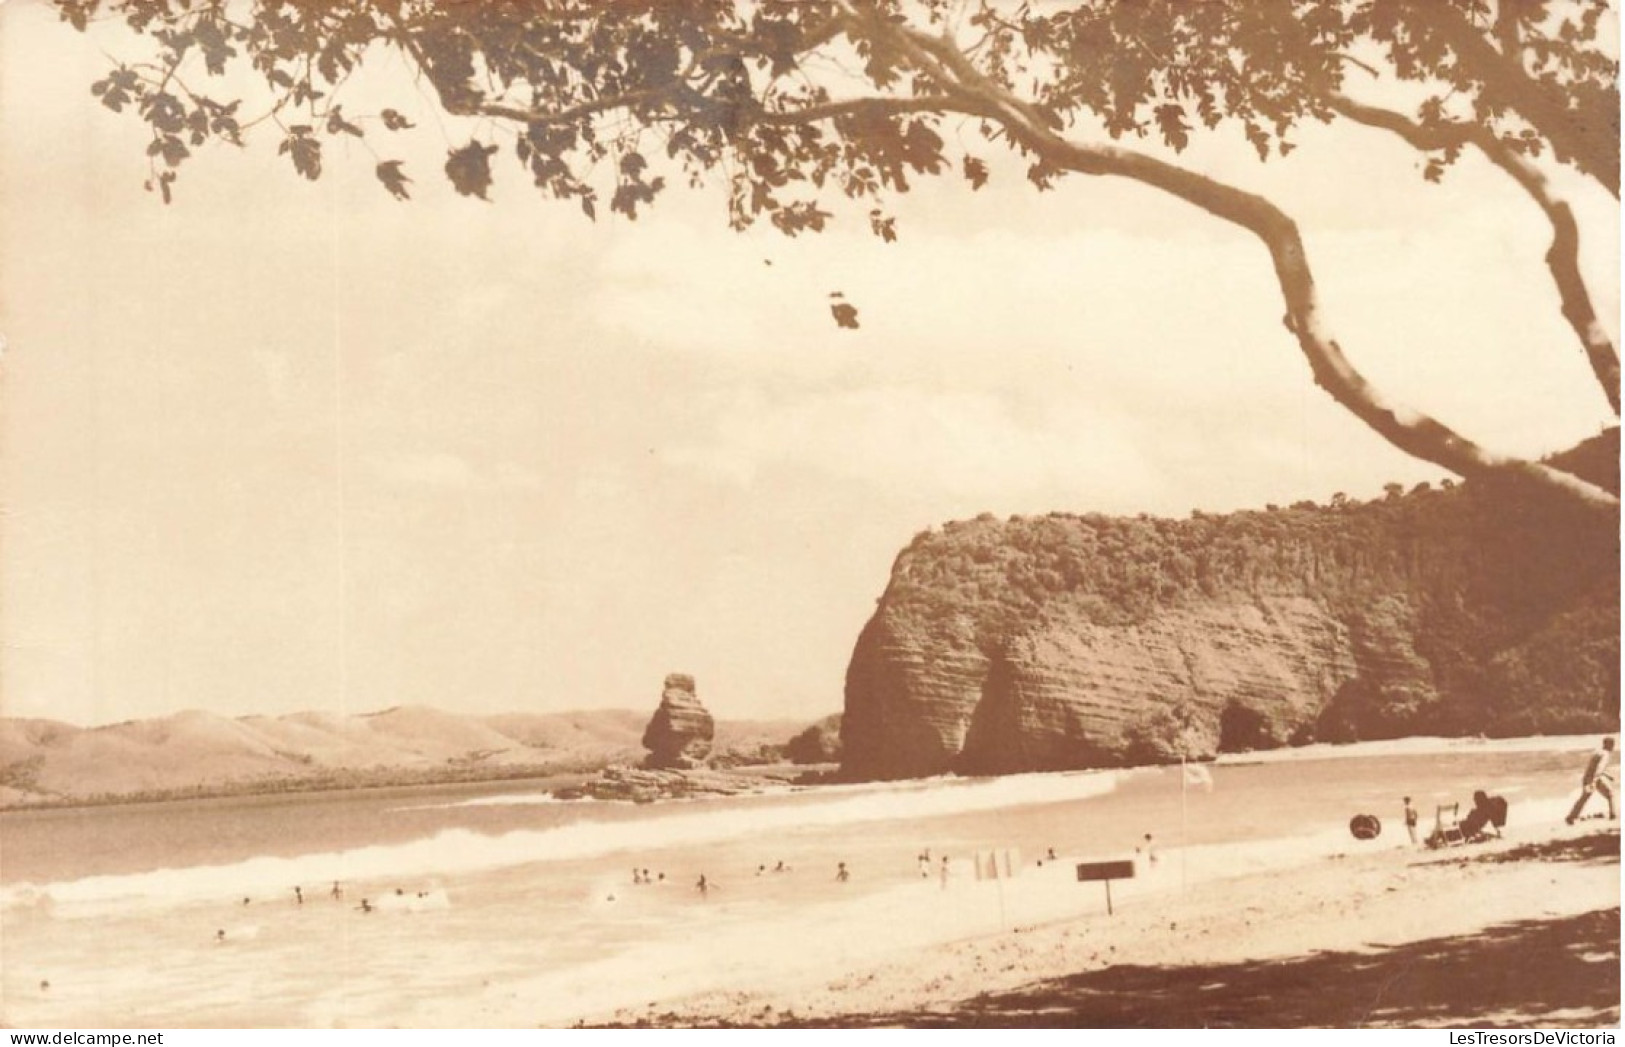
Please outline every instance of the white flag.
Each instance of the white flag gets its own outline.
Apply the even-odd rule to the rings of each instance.
[[[1196,786],[1211,791],[1214,784],[1211,772],[1205,764],[1188,762],[1183,765],[1183,782],[1185,786]]]

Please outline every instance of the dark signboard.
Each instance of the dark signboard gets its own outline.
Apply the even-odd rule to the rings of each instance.
[[[1076,874],[1078,882],[1085,882],[1133,878],[1135,874],[1134,862],[1130,860],[1083,863],[1076,864]]]

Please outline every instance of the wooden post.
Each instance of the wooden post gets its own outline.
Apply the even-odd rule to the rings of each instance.
[[[1110,886],[1111,880],[1107,879],[1103,881],[1105,889],[1105,894],[1108,911],[1108,915],[1112,915],[1113,911]]]

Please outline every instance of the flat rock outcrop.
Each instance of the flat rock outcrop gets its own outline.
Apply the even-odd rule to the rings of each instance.
[[[702,766],[711,752],[715,731],[714,719],[697,698],[693,676],[673,673],[666,677],[660,704],[644,732],[642,745],[651,752],[644,764],[650,768],[686,769]]]
[[[679,770],[621,767],[609,767],[579,785],[553,790],[556,798],[570,800],[589,799],[646,803],[669,799],[721,797],[761,792],[769,787],[789,785],[795,776],[788,773],[736,773],[706,769]]]
[[[1001,521],[987,515],[920,535],[900,554],[877,610],[860,635],[848,668],[841,757],[845,778],[897,778],[946,773],[984,774],[1126,765],[1318,741],[1370,740],[1414,734],[1505,735],[1618,729],[1619,553],[1617,522],[1505,488],[1474,484],[1399,492],[1366,504],[1349,501],[1178,520],[1058,514]]]

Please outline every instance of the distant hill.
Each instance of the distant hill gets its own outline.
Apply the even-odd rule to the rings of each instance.
[[[1177,519],[1061,514],[1000,520],[989,514],[922,533],[898,555],[879,606],[854,645],[841,728],[843,774],[855,778],[895,778],[945,773],[999,773],[1122,765],[1320,741],[1374,740],[1417,734],[1500,736],[1616,730],[1619,723],[1619,519],[1539,496],[1509,479],[1389,490],[1369,503],[1347,499]],[[1619,433],[1614,429],[1550,461],[1618,492]]]
[[[650,713],[627,710],[467,715],[421,706],[405,706],[357,716],[318,712],[232,718],[196,711],[87,729],[45,719],[0,718],[0,806],[445,781],[469,781],[595,771],[614,763],[636,763],[646,754],[640,739]],[[775,757],[807,720],[718,721],[714,752],[739,763]]]

